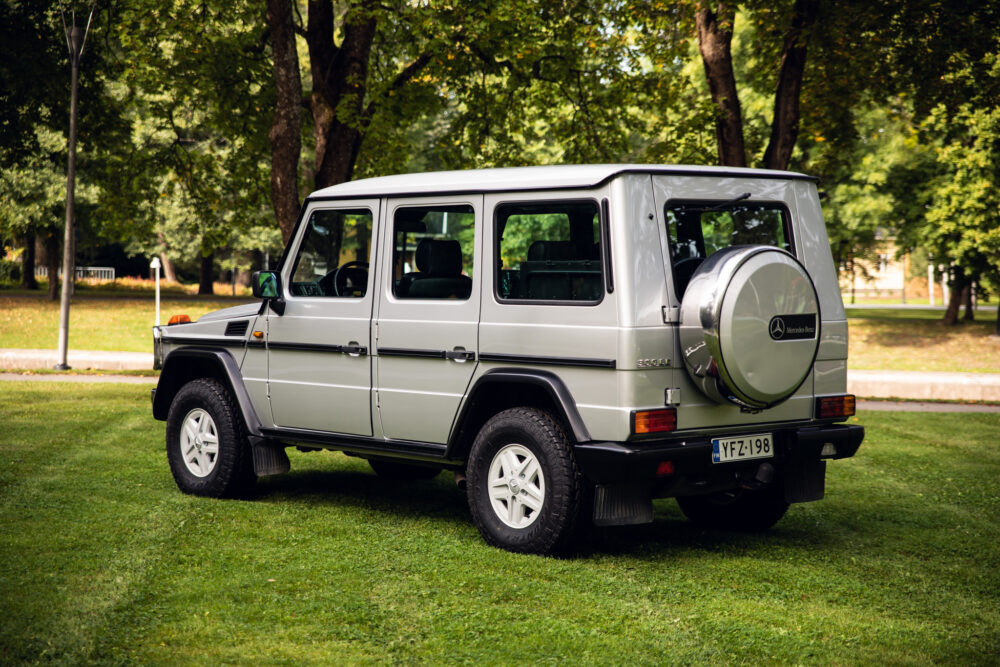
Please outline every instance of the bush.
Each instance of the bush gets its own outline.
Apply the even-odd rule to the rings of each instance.
[[[21,269],[20,262],[4,259],[0,259],[0,283],[19,283],[21,279]]]

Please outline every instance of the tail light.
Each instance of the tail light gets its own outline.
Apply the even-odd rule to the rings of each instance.
[[[839,395],[822,397],[817,399],[815,415],[818,419],[843,419],[854,415],[856,411],[856,400],[854,395]]]
[[[676,410],[673,407],[668,409],[663,409],[644,411],[636,411],[632,413],[632,432],[637,435],[656,433],[669,432],[676,430],[677,426]]]

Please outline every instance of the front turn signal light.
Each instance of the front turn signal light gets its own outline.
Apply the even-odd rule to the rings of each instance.
[[[644,411],[636,411],[632,413],[632,432],[637,435],[676,431],[677,425],[676,409],[670,408],[668,409],[663,409]]]
[[[191,322],[191,318],[186,314],[178,314],[171,317],[168,322],[168,326],[171,325],[189,323]]]
[[[830,396],[818,398],[816,405],[816,416],[820,419],[829,419],[846,418],[855,415],[856,409],[856,400],[854,395],[841,395],[837,396]]]

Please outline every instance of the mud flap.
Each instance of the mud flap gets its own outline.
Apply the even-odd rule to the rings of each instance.
[[[594,493],[593,524],[598,527],[642,524],[651,522],[653,518],[652,500],[648,489],[630,485],[618,484],[620,485],[596,485]]]
[[[825,492],[826,461],[817,459],[793,458],[784,467],[784,478],[785,500],[789,503],[797,503],[813,501],[823,499]]]
[[[266,441],[252,442],[254,473],[259,477],[287,473],[290,469],[290,462],[283,446],[270,444]]]

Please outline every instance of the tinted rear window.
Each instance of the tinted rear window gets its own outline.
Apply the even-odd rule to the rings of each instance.
[[[788,228],[788,213],[784,205],[775,203],[688,201],[674,201],[666,203],[665,216],[677,296],[682,296],[689,280],[702,261],[719,250],[738,245],[768,245],[792,252],[791,240]]]

